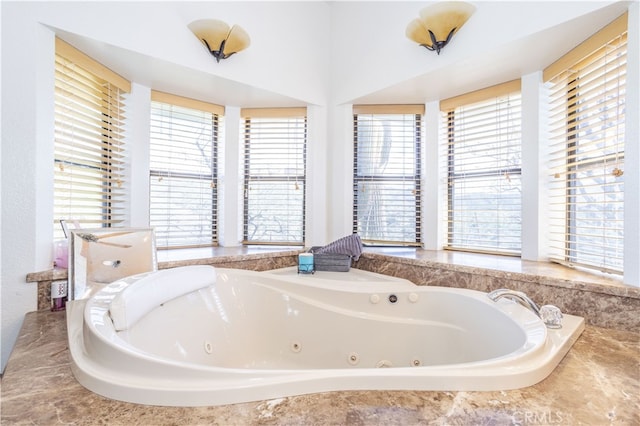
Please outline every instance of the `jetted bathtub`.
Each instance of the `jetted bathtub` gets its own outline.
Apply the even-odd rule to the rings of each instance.
[[[533,385],[548,376],[583,331],[584,319],[565,314],[562,329],[548,329],[532,311],[508,299],[493,301],[484,293],[471,290],[414,285],[409,281],[353,269],[349,273],[320,271],[312,275],[298,275],[295,268],[266,272],[214,268],[209,266],[189,266],[136,275],[107,285],[89,298],[67,303],[68,337],[74,375],[83,386],[101,395],[118,400],[153,405],[180,406],[219,405],[334,390],[505,390]]]

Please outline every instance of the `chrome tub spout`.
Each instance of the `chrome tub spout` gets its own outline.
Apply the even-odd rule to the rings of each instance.
[[[517,291],[506,289],[499,289],[488,293],[488,297],[495,302],[496,302],[502,298],[508,298],[517,302],[533,311],[536,315],[540,317],[540,309],[534,301],[528,297],[525,293]]]
[[[562,313],[558,307],[551,305],[545,305],[540,307],[530,298],[523,292],[507,289],[497,289],[487,294],[488,297],[495,302],[503,298],[507,298],[517,302],[529,309],[542,319],[547,327],[556,329],[562,327]]]

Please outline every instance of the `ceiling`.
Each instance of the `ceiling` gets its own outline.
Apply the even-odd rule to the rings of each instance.
[[[177,93],[183,96],[213,102],[217,104],[245,107],[279,107],[300,106],[301,101],[293,98],[245,84],[209,73],[194,69],[175,63],[145,55],[122,48],[110,45],[60,30],[55,30],[57,36],[131,81],[168,93]],[[203,99],[203,93],[214,93],[215,99]],[[211,63],[213,68],[216,64],[212,56]]]
[[[529,73],[542,69],[581,41],[625,11],[629,2],[616,2],[597,11],[521,39],[505,43],[487,40],[476,53],[462,60],[439,67],[432,67],[426,72],[388,86],[377,88],[369,93],[364,93],[351,99],[338,100],[339,103],[373,104],[378,103],[421,103],[453,96],[483,87],[518,78]],[[209,101],[224,105],[246,107],[276,107],[299,106],[306,103],[301,100],[219,76],[214,74],[145,55],[71,33],[54,29],[58,36],[130,80],[155,89],[201,99],[203,93],[214,93],[215,98]],[[416,47],[415,61],[425,61],[436,54]],[[212,71],[216,63],[212,58]]]
[[[618,2],[599,10],[529,36],[504,44],[499,41],[487,40],[482,49],[476,55],[445,67],[437,68],[431,71],[351,100],[352,104],[401,103],[422,103],[451,97],[481,88],[520,78],[520,77],[545,68],[551,63],[627,10],[629,2]],[[416,56],[419,61],[421,55],[436,55],[423,49]]]

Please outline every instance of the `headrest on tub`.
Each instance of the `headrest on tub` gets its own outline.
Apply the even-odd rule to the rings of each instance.
[[[117,331],[125,330],[132,326],[141,318],[153,309],[168,301],[183,295],[214,284],[216,280],[216,272],[214,266],[204,265],[194,265],[157,271],[149,274],[130,285],[114,297],[110,307],[110,315]]]

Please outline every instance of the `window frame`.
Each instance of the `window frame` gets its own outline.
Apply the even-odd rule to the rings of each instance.
[[[425,109],[424,105],[414,105],[410,104],[390,105],[353,105],[353,164],[352,177],[353,181],[352,216],[352,232],[360,235],[363,244],[369,246],[412,246],[419,247],[423,246],[422,225],[422,186],[423,148],[422,144],[423,138],[423,117]],[[374,117],[395,116],[413,116],[413,125],[411,131],[413,135],[413,145],[412,149],[414,160],[412,164],[413,173],[409,174],[400,173],[395,175],[381,174],[362,174],[359,170],[359,159],[360,151],[364,149],[358,141],[359,129],[359,115]],[[413,207],[414,227],[415,237],[410,239],[389,238],[383,234],[368,235],[362,228],[359,217],[360,204],[359,195],[365,183],[390,184],[394,182],[411,182],[413,186],[412,195],[416,198]],[[367,146],[365,153],[370,152]]]
[[[60,239],[67,237],[60,224],[61,220],[73,223],[75,227],[94,228],[111,227],[125,222],[127,211],[126,195],[128,190],[125,170],[128,153],[124,133],[126,96],[131,90],[130,82],[56,36],[55,41],[55,69],[54,139],[53,238]]]
[[[627,12],[604,27],[549,66],[543,72],[543,80],[549,92],[550,112],[550,149],[552,153],[550,160],[549,186],[552,204],[559,207],[552,212],[550,231],[550,261],[569,266],[577,266],[614,274],[624,274],[624,228],[625,186],[623,174],[625,153],[625,116],[624,107],[626,95],[626,39],[628,16]],[[588,204],[586,198],[600,195],[608,200],[606,206],[591,212],[591,217],[578,218],[585,210],[581,206],[598,206],[595,202]],[[587,190],[590,181],[600,181],[600,191]],[[615,127],[613,137],[607,133],[614,123]],[[615,110],[612,115],[609,105],[615,102]],[[595,236],[592,230],[598,230],[602,237]],[[602,134],[601,139],[592,140],[598,134]],[[615,80],[613,87],[606,84]],[[599,221],[600,225],[594,226],[593,221]],[[608,58],[609,52],[618,52]],[[611,220],[610,214],[615,214],[616,218]],[[621,74],[625,81],[620,83]],[[621,65],[621,55],[625,61]]]
[[[150,145],[150,158],[154,157],[153,150],[154,146],[153,139],[154,127],[153,112],[163,110],[171,123],[190,119],[200,121],[203,115],[211,119],[210,164],[211,173],[206,174],[175,169],[156,170],[150,162],[149,173],[149,215],[150,225],[156,227],[156,242],[158,249],[191,248],[217,246],[219,235],[218,223],[219,195],[218,187],[219,171],[219,138],[225,109],[221,106],[189,98],[158,91],[152,90],[151,95],[151,105],[152,117],[150,125],[151,140]],[[175,220],[176,229],[169,229],[168,223],[159,221],[167,229],[162,233],[158,231],[158,226],[154,220],[153,193],[155,181],[162,181],[174,179],[180,182],[170,186],[169,194],[177,193],[176,198],[183,203],[189,200],[180,197],[185,194],[189,194],[183,189],[192,188],[197,190],[199,186],[209,185],[210,193],[211,210],[203,213],[208,223],[200,221],[194,223],[192,218],[186,216],[193,216],[193,210],[190,214],[172,215],[168,212],[164,216],[171,216],[170,220]],[[181,155],[188,156],[190,161],[196,161],[191,155],[191,143],[198,143],[200,134],[184,131],[184,123],[177,127],[183,127],[182,132],[176,129],[176,133],[181,133],[184,138],[187,133],[195,138],[179,144],[170,144],[174,147],[177,145],[182,147]],[[158,156],[158,160],[169,160],[170,158]],[[163,129],[155,129],[159,134]],[[172,130],[171,136],[177,137]],[[190,236],[185,236],[185,230]],[[162,209],[161,205],[155,209]],[[172,208],[167,206],[168,211]],[[210,230],[205,233],[204,229]]]
[[[243,140],[242,171],[242,222],[242,245],[273,245],[304,246],[306,238],[307,170],[307,154],[308,132],[307,107],[292,107],[290,108],[242,108],[240,114],[242,127],[241,132]],[[302,190],[299,208],[299,223],[291,222],[291,215],[285,215],[284,226],[285,231],[279,235],[292,235],[293,238],[270,239],[261,237],[255,238],[250,230],[250,220],[249,216],[254,206],[253,201],[260,202],[260,198],[251,198],[252,184],[263,184],[271,183],[275,189],[276,184],[287,186],[293,183],[295,191]],[[276,132],[274,142],[300,152],[300,157],[294,156],[291,163],[280,162],[276,166],[294,169],[302,168],[302,174],[297,173],[289,174],[271,174],[271,168],[261,173],[254,173],[250,164],[267,158],[255,151],[252,157],[252,141],[265,143],[269,139],[273,139],[274,133],[268,133],[272,130],[271,125],[284,128],[292,126],[291,131],[280,133]],[[276,210],[284,204],[275,203],[267,210],[276,221],[280,216]],[[267,225],[262,231],[271,234],[272,225]],[[291,190],[285,189],[284,192],[276,192],[276,196],[283,196]],[[285,203],[287,209],[292,206]]]
[[[522,125],[521,80],[517,79],[440,101],[440,107],[443,117],[446,136],[441,139],[446,145],[446,174],[447,178],[446,195],[446,240],[443,248],[449,250],[473,252],[513,256],[520,256],[522,249],[522,182]],[[462,238],[456,231],[456,224],[463,225],[471,223],[466,220],[460,220],[455,215],[457,210],[454,205],[455,198],[454,191],[460,184],[478,178],[489,178],[493,176],[497,177],[504,176],[510,179],[517,176],[520,181],[520,200],[518,209],[495,210],[497,216],[501,212],[513,212],[517,211],[519,215],[518,234],[515,240],[516,247],[509,247],[510,243],[504,243],[500,232],[486,235],[497,237],[497,243],[491,244],[491,237],[479,239],[475,243],[471,241],[469,236]],[[510,125],[512,119],[507,118],[507,125],[501,123],[505,118],[500,106],[504,99],[508,103],[517,99],[518,107],[514,112],[509,105],[506,115],[516,114],[519,121],[519,130],[514,131],[518,141],[520,166],[500,167],[473,172],[458,172],[456,166],[458,157],[463,154],[455,152],[456,144],[466,141],[457,142],[456,134],[456,110],[460,108],[469,108],[476,110],[470,118],[472,120],[482,116],[484,125],[496,124],[495,130],[499,132]],[[500,132],[482,136],[482,144],[487,144],[492,137],[501,137]],[[494,223],[498,232],[501,220],[496,216]],[[479,209],[473,211],[489,213],[492,211]],[[506,148],[512,148],[513,144],[507,143]],[[491,117],[495,112],[495,123]],[[474,164],[481,167],[482,163],[478,162]],[[504,199],[496,196],[495,201]],[[486,107],[487,113],[477,111],[482,111]],[[478,124],[473,122],[470,127]],[[491,107],[492,102],[496,107]]]

